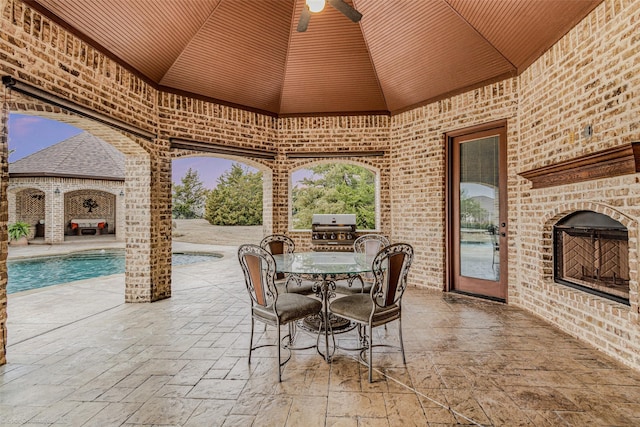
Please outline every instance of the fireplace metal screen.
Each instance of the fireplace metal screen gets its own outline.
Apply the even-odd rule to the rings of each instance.
[[[564,218],[554,228],[554,278],[556,282],[567,285],[629,305],[629,281],[628,236],[627,229],[620,223],[605,215],[590,211],[580,211]]]

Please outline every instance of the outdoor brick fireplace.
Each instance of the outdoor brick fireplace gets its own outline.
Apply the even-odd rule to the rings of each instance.
[[[619,222],[605,215],[591,211],[577,211],[563,218],[554,227],[554,280],[559,283],[628,305],[629,301],[629,258],[628,235],[627,229]]]

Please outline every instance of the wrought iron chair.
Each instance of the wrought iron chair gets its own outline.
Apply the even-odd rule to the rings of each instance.
[[[244,274],[246,287],[251,299],[251,331],[249,347],[249,364],[251,360],[251,355],[253,350],[274,344],[253,345],[254,326],[256,321],[275,326],[277,331],[277,335],[278,377],[279,382],[282,381],[282,368],[291,358],[291,347],[295,334],[295,321],[311,315],[320,314],[322,309],[322,304],[319,300],[302,295],[291,293],[279,293],[275,284],[276,264],[271,254],[264,249],[256,245],[247,244],[239,247],[238,252],[238,258]],[[287,341],[285,347],[289,352],[288,358],[282,362],[281,355],[282,342],[281,331],[281,325],[289,325],[289,334],[283,338]]]
[[[389,246],[390,242],[385,236],[377,234],[366,234],[358,237],[353,244],[354,252],[364,254],[371,259],[384,247]],[[347,283],[338,283],[336,287],[336,292],[344,294],[364,293],[368,293],[371,289],[373,282],[373,275],[370,273],[365,273],[347,281]],[[360,282],[360,286],[357,287],[356,280]]]
[[[264,237],[260,243],[260,247],[266,250],[273,255],[292,253],[295,251],[295,244],[293,240],[286,235],[278,234],[274,234]],[[285,292],[296,293],[304,295],[309,295],[314,294],[311,284],[303,283],[301,279],[294,275],[286,275],[283,273],[277,273],[276,278],[276,285],[278,288],[279,292]]]
[[[409,244],[398,243],[383,248],[375,257],[372,264],[374,282],[371,291],[367,294],[353,294],[334,300],[329,307],[331,313],[357,323],[361,342],[361,347],[355,350],[361,351],[360,357],[368,365],[369,382],[372,383],[373,329],[398,319],[399,329],[399,340],[403,363],[406,364],[402,335],[401,314],[401,301],[407,285],[407,275],[413,259],[413,249]],[[365,361],[364,354],[368,349],[368,357]],[[383,345],[390,346],[385,344],[379,344],[375,346]]]

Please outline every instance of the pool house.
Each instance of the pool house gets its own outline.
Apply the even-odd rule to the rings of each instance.
[[[110,145],[87,132],[77,135],[32,154],[9,165],[9,184],[7,189],[9,225],[18,221],[27,223],[31,226],[29,239],[34,243],[58,244],[71,237],[111,236],[118,240],[124,240],[124,155]]]

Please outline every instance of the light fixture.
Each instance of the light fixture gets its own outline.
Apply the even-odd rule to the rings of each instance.
[[[119,194],[119,196],[124,196],[124,193],[122,189]]]
[[[322,11],[325,7],[326,1],[324,0],[306,0],[306,4],[309,9],[310,12],[314,13],[318,13]]]
[[[60,190],[57,186],[56,189],[54,191],[55,194],[58,195],[62,192]]]

